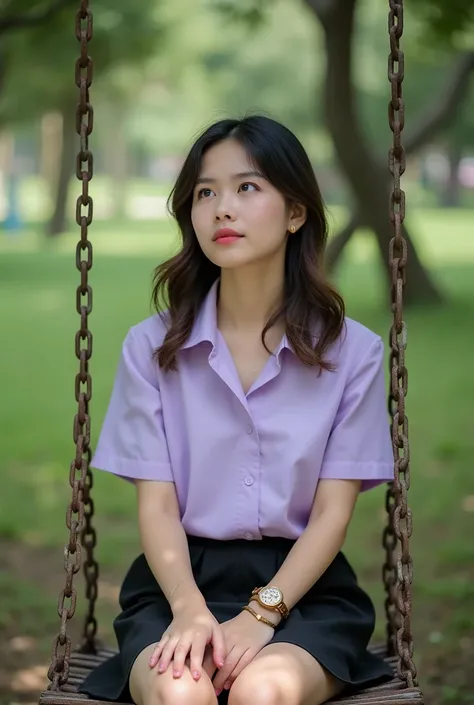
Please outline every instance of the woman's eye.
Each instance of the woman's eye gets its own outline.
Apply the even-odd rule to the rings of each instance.
[[[212,191],[212,190],[208,188],[204,188],[200,190],[199,190],[197,194],[197,199],[207,198],[210,193],[211,195]],[[258,190],[258,188],[255,184],[247,182],[243,183],[239,188],[244,190],[244,192],[249,192],[249,188],[247,187],[251,187],[257,190]]]
[[[211,189],[207,188],[203,188],[205,189],[202,189],[198,192],[197,197],[199,199],[203,197],[206,191],[207,192],[211,192]]]
[[[242,184],[242,187],[246,186],[248,187],[252,187],[256,189],[257,189],[257,186],[254,184],[246,182],[247,183]],[[247,193],[247,190],[246,191]]]

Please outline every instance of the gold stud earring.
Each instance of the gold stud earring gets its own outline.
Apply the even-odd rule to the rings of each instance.
[[[295,233],[296,229],[297,228],[293,225],[290,226],[290,231],[291,233]]]

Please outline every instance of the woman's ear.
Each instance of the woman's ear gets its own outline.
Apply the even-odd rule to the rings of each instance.
[[[288,229],[290,233],[295,233],[303,226],[306,221],[307,217],[307,208],[302,204],[297,203],[292,206],[290,213],[290,219]]]

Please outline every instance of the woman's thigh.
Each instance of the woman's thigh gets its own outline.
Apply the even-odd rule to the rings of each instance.
[[[159,673],[157,668],[150,669],[148,663],[156,644],[151,644],[138,655],[131,669],[129,680],[129,687],[132,698],[136,705],[187,705],[192,702],[198,705],[216,705],[217,701],[214,688],[208,674],[204,669],[198,682],[194,680],[186,663],[183,675],[179,678],[174,678],[171,666],[163,673]]]
[[[328,673],[304,648],[288,643],[275,643],[264,647],[236,679],[230,690],[229,697],[229,705],[245,705],[246,701],[257,705],[269,703],[291,705],[319,705],[332,697],[342,690],[343,684]]]

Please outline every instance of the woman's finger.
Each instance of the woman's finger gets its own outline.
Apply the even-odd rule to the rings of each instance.
[[[203,666],[204,654],[206,646],[206,640],[204,636],[198,633],[193,639],[190,654],[190,668],[193,679],[197,681],[201,676]]]
[[[217,694],[221,692],[229,677],[235,668],[242,655],[238,649],[234,648],[230,652],[225,660],[224,666],[218,671],[214,679],[213,684]]]
[[[218,668],[222,668],[224,664],[226,657],[226,647],[224,633],[220,624],[216,624],[213,629],[212,640],[213,654],[214,662]]]
[[[161,674],[166,671],[173,657],[174,652],[179,640],[178,638],[170,638],[165,645],[162,653],[158,663],[158,670]]]
[[[173,677],[178,678],[183,674],[184,669],[184,665],[188,654],[191,647],[191,641],[188,637],[184,637],[177,645],[174,651],[173,660]]]
[[[212,680],[216,671],[216,667],[213,656],[212,645],[208,644],[206,647],[203,660],[202,667],[202,671],[206,673],[211,680]]]
[[[169,635],[163,635],[162,639],[158,642],[149,659],[149,664],[150,668],[155,667],[158,662],[165,645],[169,639]]]
[[[224,684],[224,689],[229,689],[235,680],[238,676],[248,664],[252,661],[256,654],[249,648],[242,656],[229,676]]]

